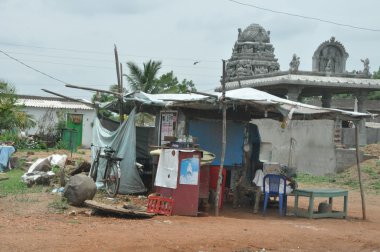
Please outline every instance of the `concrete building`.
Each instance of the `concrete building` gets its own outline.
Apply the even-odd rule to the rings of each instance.
[[[39,131],[45,130],[43,131],[51,130],[56,126],[59,120],[64,120],[66,128],[70,129],[74,129],[78,131],[77,146],[90,147],[92,140],[92,127],[96,114],[95,109],[82,103],[70,101],[61,98],[51,97],[47,97],[24,95],[18,95],[18,104],[24,106],[23,110],[28,114],[32,115],[37,125],[27,131],[27,135],[34,135],[39,133]]]

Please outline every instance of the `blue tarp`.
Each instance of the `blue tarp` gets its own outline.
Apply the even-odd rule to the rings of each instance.
[[[0,172],[1,172],[7,169],[9,167],[7,167],[10,156],[15,152],[15,148],[12,146],[0,146]]]
[[[119,193],[124,194],[129,194],[145,192],[146,189],[135,166],[136,156],[136,145],[135,110],[134,108],[128,117],[128,119],[115,131],[110,131],[102,127],[99,120],[96,118],[94,123],[93,132],[93,145],[102,147],[109,146],[116,150],[116,156],[124,159],[120,162],[121,174]],[[104,173],[105,167],[105,160],[101,159],[100,161],[97,182],[101,179]],[[92,151],[93,160],[96,152]]]
[[[193,136],[198,138],[198,142],[201,148],[215,154],[216,157],[211,165],[220,165],[221,154],[222,146],[222,125],[221,121],[217,120],[189,120],[189,134]],[[223,165],[228,166],[241,165],[243,162],[243,152],[244,128],[244,124],[242,123],[227,121],[227,130],[226,134],[227,140],[225,161]]]

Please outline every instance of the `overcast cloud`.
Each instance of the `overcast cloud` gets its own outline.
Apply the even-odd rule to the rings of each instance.
[[[27,0],[0,0],[0,49],[38,69],[66,82],[106,89],[116,82],[113,53],[113,45],[117,44],[121,63],[132,61],[141,64],[149,59],[160,60],[164,63],[160,74],[173,70],[180,80],[184,78],[193,80],[198,90],[209,91],[218,86],[221,73],[221,59],[228,59],[237,37],[237,29],[246,27],[252,23],[258,23],[271,32],[271,39],[282,70],[287,70],[293,52],[301,57],[301,70],[311,70],[312,56],[319,44],[333,36],[344,45],[349,55],[347,66],[348,71],[362,69],[361,58],[369,57],[372,72],[380,67],[380,32],[364,31],[262,11],[225,0],[191,0],[141,0],[137,1],[113,0],[108,1],[88,0]],[[380,29],[380,18],[378,14],[380,2],[376,0],[350,1],[339,0],[335,1],[268,0],[264,1],[240,0],[242,2],[276,10],[320,18],[367,28]],[[43,76],[0,54],[0,78],[15,85],[19,94],[49,95],[40,90],[44,88],[78,98],[89,98],[92,93],[65,88],[63,84]],[[200,61],[198,65],[193,65],[193,61]]]

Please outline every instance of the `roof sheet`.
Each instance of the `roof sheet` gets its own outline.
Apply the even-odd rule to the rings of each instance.
[[[371,114],[361,113],[328,108],[324,108],[288,100],[270,94],[253,88],[241,88],[238,89],[226,91],[225,96],[230,105],[256,105],[266,108],[276,108],[276,111],[284,115],[289,115],[290,117],[294,114],[313,115],[324,114],[328,117],[332,117],[339,115],[351,118],[360,118],[373,116]],[[137,101],[154,106],[177,107],[184,107],[200,109],[214,109],[220,105],[217,101],[221,99],[222,94],[216,92],[210,93],[210,96],[195,94],[148,94],[141,92],[137,92],[126,95],[126,101]]]
[[[94,109],[92,107],[78,102],[69,101],[57,100],[38,98],[19,98],[17,104],[26,106],[26,107],[47,108],[54,108],[71,109],[75,109],[90,110]]]

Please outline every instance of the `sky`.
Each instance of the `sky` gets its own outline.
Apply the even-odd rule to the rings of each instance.
[[[161,60],[163,66],[158,75],[172,71],[180,79],[192,80],[199,91],[211,91],[220,84],[220,78],[222,71],[222,59],[229,59],[240,28],[244,29],[252,23],[258,23],[271,32],[271,42],[275,48],[274,52],[282,70],[288,70],[292,55],[296,53],[300,58],[300,70],[311,70],[313,53],[321,43],[333,36],[344,45],[349,55],[346,67],[348,71],[364,69],[360,59],[369,58],[371,72],[378,70],[380,65],[380,32],[357,29],[266,11],[226,0],[101,0],[0,0],[0,50],[36,69],[66,83],[101,89],[108,89],[110,85],[117,83],[113,49],[116,44],[124,73],[128,74],[126,62],[131,61],[140,65],[149,60]],[[378,30],[380,29],[380,1],[376,0],[355,1],[351,0],[319,1],[291,0],[236,0],[242,3],[269,9],[322,19],[344,24]],[[62,83],[33,70],[0,53],[0,79],[14,85],[18,94],[52,96],[40,90],[43,88],[78,99],[90,99],[92,92],[69,88]],[[200,62],[194,65],[195,60]]]

